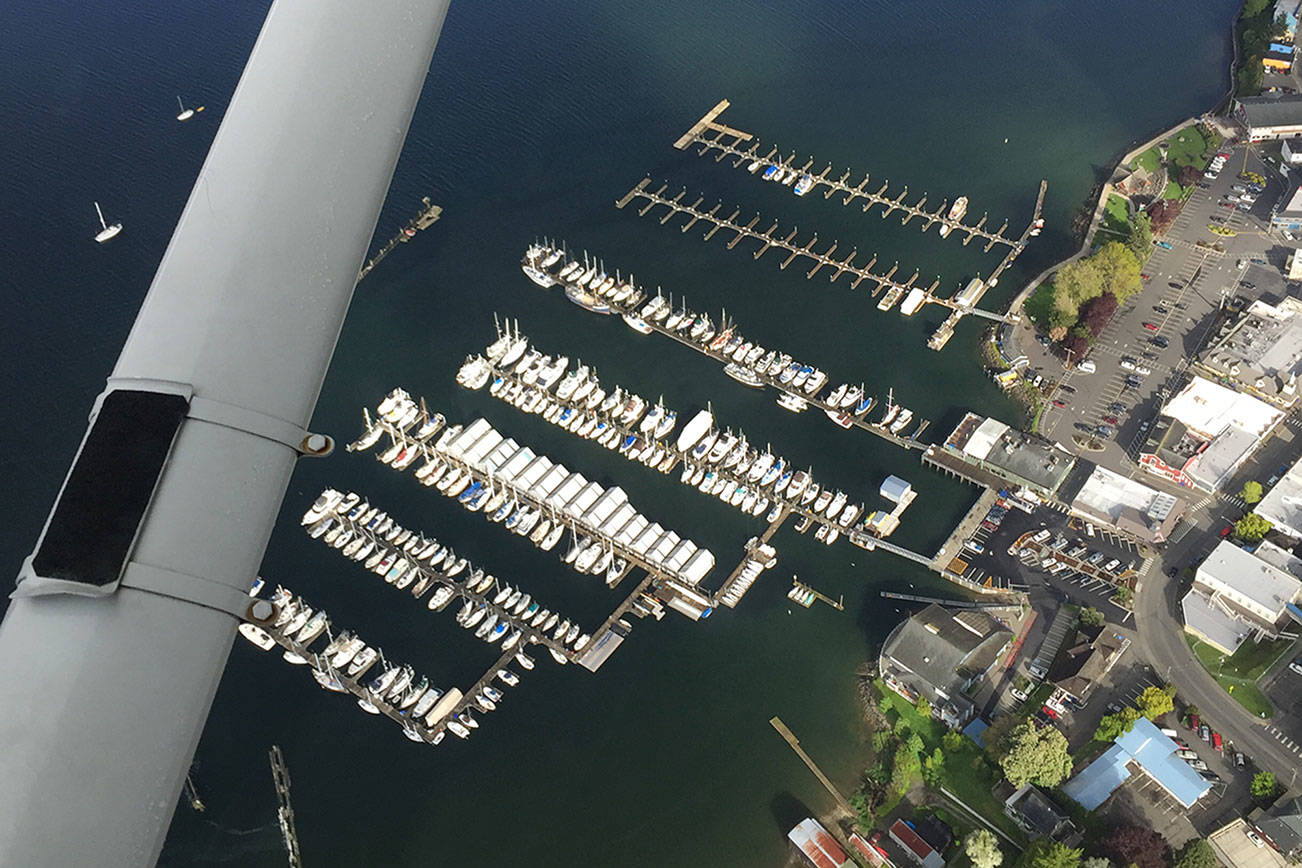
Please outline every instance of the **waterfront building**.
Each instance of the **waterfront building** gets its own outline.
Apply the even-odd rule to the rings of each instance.
[[[1153,721],[1140,717],[1129,731],[1116,738],[1114,746],[1063,785],[1062,791],[1090,812],[1098,808],[1135,773],[1143,774],[1185,808],[1193,807],[1211,788],[1211,784],[1175,753],[1179,749],[1174,741],[1161,733]]]
[[[1187,632],[1230,655],[1248,638],[1278,638],[1282,626],[1291,623],[1290,610],[1302,613],[1295,606],[1302,592],[1302,560],[1268,541],[1262,541],[1252,553],[1228,541],[1222,541],[1197,569],[1193,585],[1182,600]]]
[[[1026,486],[1042,496],[1053,497],[1074,467],[1075,458],[1056,444],[1042,438],[1016,430],[1001,421],[968,412],[942,446],[945,452],[1015,485]]]
[[[1302,0],[1276,0],[1272,17],[1276,21],[1283,19],[1284,32],[1283,39],[1290,43],[1295,40],[1298,25],[1299,5],[1302,4]]]
[[[995,665],[1014,636],[1009,629],[985,612],[978,610],[950,611],[934,603],[895,627],[884,642],[879,661],[879,671],[885,684],[913,703],[921,695],[930,703],[933,715],[952,728],[960,728],[975,715],[975,708],[969,697]]]
[[[1238,98],[1232,116],[1244,129],[1249,140],[1256,141],[1291,138],[1302,134],[1302,94],[1267,94],[1262,96]]]
[[[888,831],[889,836],[895,843],[899,845],[907,857],[922,868],[944,868],[945,862],[942,856],[926,841],[920,836],[915,828],[904,820],[897,820],[890,827]]]
[[[1297,165],[1302,164],[1302,137],[1293,137],[1282,141],[1281,148],[1281,155],[1284,161],[1290,165]]]
[[[1294,406],[1298,399],[1297,379],[1302,370],[1302,301],[1287,296],[1277,306],[1258,300],[1246,308],[1236,322],[1227,322],[1204,351],[1196,358],[1195,369],[1222,384],[1255,397],[1286,410]]]
[[[1278,206],[1271,214],[1271,227],[1281,231],[1302,231],[1302,186],[1295,189],[1282,206]]]
[[[854,864],[834,837],[815,818],[806,818],[789,831],[788,838],[798,849],[808,864],[816,868],[853,868]]]
[[[1094,523],[1107,526],[1127,536],[1142,542],[1151,544],[1165,541],[1184,515],[1187,504],[1183,499],[1097,465],[1070,505],[1070,513]]]
[[[1149,471],[1184,486],[1195,486],[1207,491],[1216,491],[1227,482],[1284,417],[1284,411],[1248,394],[1238,392],[1201,377],[1195,377],[1163,407],[1140,452],[1139,464]]]
[[[1285,73],[1291,71],[1293,63],[1293,53],[1290,46],[1288,51],[1277,50],[1273,44],[1262,59],[1263,66],[1267,72]]]

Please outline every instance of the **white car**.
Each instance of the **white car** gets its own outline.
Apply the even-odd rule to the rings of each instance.
[[[1298,674],[1302,674],[1302,658],[1298,658],[1289,663],[1289,669]]]
[[[1096,372],[1096,366],[1093,360],[1087,359],[1080,362],[1076,367],[1080,373],[1089,374]]]
[[[1016,687],[1012,687],[1010,690],[1012,697],[1019,702],[1026,701],[1029,695]]]
[[[1135,373],[1142,376],[1146,376],[1152,373],[1151,369],[1146,366],[1142,365],[1136,365],[1134,369]]]
[[[1121,368],[1125,370],[1134,371],[1136,367],[1135,362],[1127,358],[1122,358],[1119,364]]]
[[[1107,571],[1111,571],[1120,565],[1120,560],[1115,558],[1104,565],[1103,569]]]
[[[1052,536],[1052,532],[1047,529],[1043,529],[1038,532],[1031,538],[1033,542],[1040,543]]]

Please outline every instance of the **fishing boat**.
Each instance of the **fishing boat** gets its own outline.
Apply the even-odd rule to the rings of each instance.
[[[762,388],[764,384],[760,377],[753,369],[738,362],[732,362],[724,367],[724,373],[731,378],[745,385],[757,388]]]
[[[802,412],[808,408],[808,402],[803,398],[796,395],[785,393],[775,401],[780,406],[792,412],[797,413]]]
[[[804,196],[813,188],[814,182],[813,176],[808,173],[803,173],[794,187],[795,196]]]
[[[95,242],[102,244],[117,236],[122,230],[123,226],[120,222],[110,225],[106,223],[99,205],[97,201],[94,204],[102,228],[94,237]]]

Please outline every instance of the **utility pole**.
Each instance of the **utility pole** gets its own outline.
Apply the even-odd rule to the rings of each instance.
[[[278,803],[278,818],[286,848],[289,868],[302,868],[293,810],[290,800],[290,777],[279,745],[273,745],[268,752]]]

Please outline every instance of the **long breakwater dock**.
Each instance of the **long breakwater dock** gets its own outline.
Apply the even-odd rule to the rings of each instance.
[[[431,203],[430,197],[422,197],[423,209],[414,216],[366,262],[359,272],[358,281],[363,279],[391,252],[401,243],[406,243],[420,231],[434,224],[441,217],[442,207]]]
[[[735,157],[734,168],[747,167],[750,173],[774,182],[790,184],[797,179],[808,179],[796,189],[801,196],[825,186],[823,197],[828,200],[835,194],[842,194],[844,206],[862,199],[865,213],[875,206],[883,206],[882,219],[899,210],[905,225],[915,218],[922,219],[922,231],[926,232],[934,225],[940,225],[943,238],[952,233],[963,237],[963,246],[978,238],[986,242],[985,252],[1001,244],[1017,250],[1025,245],[1026,237],[1013,238],[1006,235],[1008,221],[995,231],[984,229],[989,214],[984,214],[977,223],[969,225],[961,222],[967,210],[966,196],[955,200],[956,210],[947,199],[933,211],[927,210],[925,193],[916,204],[906,204],[907,186],[896,197],[888,194],[888,180],[874,191],[869,188],[871,174],[865,173],[859,184],[849,184],[853,172],[848,168],[837,178],[829,177],[835,172],[831,163],[815,176],[810,171],[816,163],[813,157],[797,168],[795,152],[783,158],[775,145],[762,155],[760,141],[751,134],[720,123],[716,119],[731,105],[727,99],[721,101],[674,143],[675,149],[684,150],[699,144],[698,156],[717,150],[716,163],[729,156]],[[1038,203],[1030,228],[1041,218]]]
[[[794,360],[791,355],[746,339],[735,322],[725,314],[717,326],[709,315],[692,311],[681,298],[677,305],[659,293],[639,309],[647,294],[630,275],[626,278],[610,277],[597,264],[583,265],[567,257],[562,246],[534,245],[527,250],[521,264],[523,272],[539,287],[562,286],[567,298],[585,309],[602,314],[620,314],[625,323],[640,333],[658,333],[724,364],[726,374],[751,388],[770,388],[780,393],[779,405],[795,413],[813,406],[821,410],[839,427],[864,430],[905,449],[926,449],[919,439],[931,422],[915,419],[913,411],[894,402],[893,389],[889,392],[880,416],[871,419],[870,414],[880,406],[877,398],[868,395],[864,385],[842,384],[828,387],[829,377],[817,367]]]

